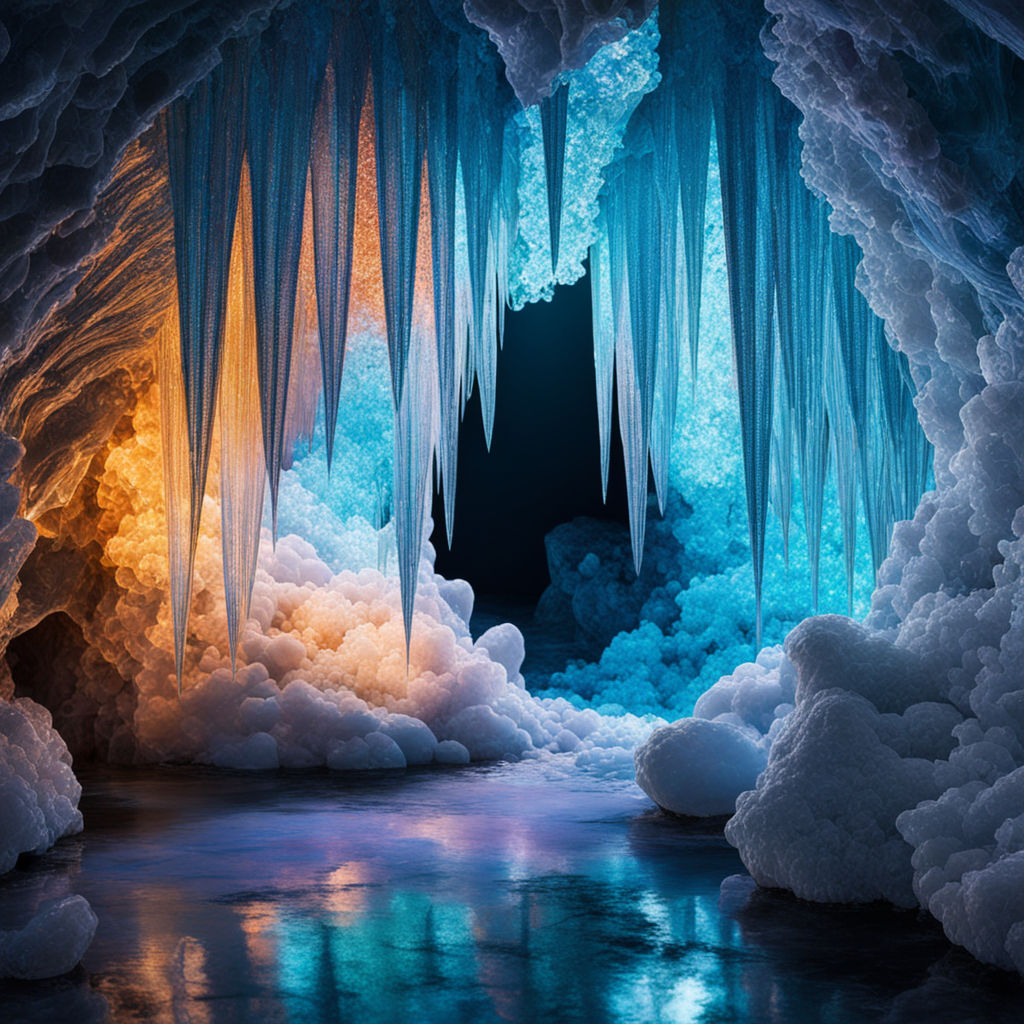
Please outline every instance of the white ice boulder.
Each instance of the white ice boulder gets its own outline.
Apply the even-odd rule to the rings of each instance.
[[[766,762],[766,753],[750,734],[733,725],[696,718],[685,718],[656,730],[635,750],[636,782],[661,808],[681,815],[707,817],[732,814],[739,794],[753,787]]]

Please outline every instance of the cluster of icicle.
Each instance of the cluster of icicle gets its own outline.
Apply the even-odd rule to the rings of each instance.
[[[797,111],[772,83],[749,11],[730,14],[723,5],[661,5],[658,88],[644,98],[625,131],[626,156],[615,165],[602,194],[602,221],[590,261],[603,482],[607,481],[614,386],[624,455],[634,560],[639,573],[646,515],[649,466],[662,510],[667,497],[669,459],[685,336],[692,380],[696,382],[705,232],[705,199],[713,129],[717,146],[751,548],[759,631],[766,514],[771,501],[788,543],[795,463],[801,493],[815,606],[824,496],[830,457],[834,460],[843,529],[849,602],[852,598],[858,490],[862,497],[875,569],[883,562],[894,522],[912,516],[928,475],[931,449],[918,425],[907,361],[888,344],[883,328],[854,283],[860,252],[852,239],[829,232],[827,207],[801,179]]]
[[[366,5],[300,4],[277,13],[258,42],[227,44],[217,71],[168,111],[167,136],[177,258],[178,316],[166,325],[160,359],[172,600],[180,674],[200,517],[215,423],[219,418],[225,587],[232,653],[248,610],[266,481],[275,525],[279,476],[298,437],[310,435],[321,388],[330,463],[349,318],[369,315],[379,292],[390,361],[395,430],[392,498],[407,643],[433,468],[443,492],[449,541],[453,527],[458,431],[467,396],[479,386],[487,439],[492,429],[498,352],[509,285],[509,251],[517,236],[519,161],[515,98],[493,45],[452,0],[427,5],[380,0]],[[649,457],[663,503],[684,330],[696,367],[706,183],[712,122],[717,127],[751,539],[758,603],[770,470],[774,459],[774,498],[787,524],[795,449],[815,567],[831,435],[852,563],[858,482],[863,492],[877,565],[893,521],[911,512],[927,471],[927,449],[913,416],[913,384],[854,285],[855,248],[828,233],[825,210],[799,179],[795,114],[766,78],[755,37],[744,42],[710,10],[662,13],[662,83],[636,110],[626,130],[626,155],[611,168],[602,197],[602,226],[591,256],[602,468],[607,479],[612,387],[616,378],[636,566],[641,564]],[[558,264],[570,74],[540,102],[553,276]],[[376,231],[374,268],[359,267],[358,241],[370,222]],[[375,208],[365,210],[368,187],[375,191]]]

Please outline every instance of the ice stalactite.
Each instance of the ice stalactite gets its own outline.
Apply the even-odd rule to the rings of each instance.
[[[774,265],[777,300],[779,357],[777,367],[776,436],[780,439],[773,475],[783,483],[785,494],[774,505],[787,527],[794,453],[798,468],[811,579],[812,603],[817,608],[823,501],[828,465],[828,423],[823,390],[827,320],[831,310],[826,306],[829,232],[826,205],[811,193],[800,176],[796,110],[788,103],[776,101],[775,126],[775,177],[774,200],[775,224]]]
[[[321,95],[315,114],[310,165],[313,206],[317,306],[319,311],[319,334],[324,407],[327,465],[331,466],[347,333],[354,238],[360,125],[368,70],[368,56],[365,38],[359,18],[335,15],[329,63],[321,88]]]
[[[636,364],[636,347],[633,341],[633,318],[631,314],[631,296],[624,219],[618,206],[621,196],[613,181],[606,203],[611,318],[614,325],[614,369],[616,396],[625,472],[629,521],[635,571],[640,572],[646,522],[647,502],[648,438],[645,433],[641,385]]]
[[[308,449],[312,444],[322,384],[322,366],[314,249],[314,221],[312,191],[307,187],[304,209],[293,322],[292,349],[288,374],[284,437],[282,449],[281,469],[290,469],[297,443],[304,442]]]
[[[318,91],[326,62],[327,36],[315,12],[296,5],[275,16],[250,62],[247,104],[247,145],[252,185],[255,301],[264,450],[275,526],[279,476],[285,456],[287,401],[311,136]]]
[[[484,40],[464,35],[460,40],[458,63],[458,128],[462,191],[464,200],[470,300],[469,333],[469,353],[480,395],[485,438],[489,448],[493,429],[497,363],[497,278],[498,206],[501,178],[506,96],[501,65]]]
[[[430,236],[430,214],[425,202],[419,220],[419,252],[416,264],[408,366],[401,398],[395,416],[394,446],[394,514],[407,663],[412,639],[412,626],[423,539],[429,511],[428,505],[432,464],[437,443],[440,414],[439,370],[433,308],[433,287],[429,240]]]
[[[195,551],[213,433],[228,287],[229,264],[245,142],[245,122],[239,115],[246,94],[247,45],[236,43],[226,46],[222,64],[188,96],[171,105],[167,117],[168,168],[174,218],[178,289],[181,359],[184,387],[190,476],[189,547]]]
[[[562,198],[570,82],[562,81],[554,85],[549,95],[542,99],[540,105],[548,205],[552,273],[557,275],[562,213]]]
[[[612,301],[608,262],[607,243],[600,235],[591,247],[589,257],[589,271],[591,290],[595,372],[601,472],[602,498],[606,500],[610,459],[615,347],[616,332],[612,314]]]
[[[670,237],[668,251],[676,271],[666,275],[666,283],[675,293],[666,295],[673,349],[679,350],[685,327],[692,394],[697,392],[701,298],[704,270],[705,214],[712,122],[711,82],[714,68],[715,24],[709,5],[699,4],[685,9],[669,3],[659,10],[659,70],[663,79],[659,89],[662,107],[655,130],[655,142]],[[677,388],[667,395],[670,421],[675,422]]]
[[[248,172],[244,170],[231,259],[222,369],[225,385],[219,390],[217,415],[220,433],[220,485],[223,570],[229,646],[233,670],[236,664],[238,639],[248,615],[258,553],[266,478],[262,439],[257,366],[252,256],[252,227]]]
[[[422,170],[425,142],[425,117],[422,72],[417,63],[417,38],[413,22],[399,17],[392,24],[374,23],[370,28],[380,255],[388,346],[390,357],[393,397],[397,409],[401,403],[411,339]]]
[[[882,325],[855,284],[855,274],[861,255],[857,242],[847,236],[833,235],[831,241],[832,286],[835,299],[839,356],[856,442],[848,451],[836,451],[838,460],[856,457],[872,559],[876,571],[886,556],[890,534],[896,519],[910,517],[926,481],[929,467],[929,451],[921,431],[913,405],[914,386],[904,357],[889,346]]]
[[[191,483],[190,452],[188,443],[186,390],[183,381],[179,323],[176,309],[172,307],[156,338],[164,492],[168,545],[168,574],[174,638],[174,652],[178,692],[181,692],[187,623],[191,600],[194,562],[196,546],[191,539]]]
[[[439,478],[443,489],[446,532],[449,547],[453,539],[462,374],[462,364],[459,360],[460,345],[456,337],[456,208],[458,173],[458,86],[454,61],[457,47],[449,42],[448,59],[432,64],[428,70],[430,77],[427,99],[428,131],[426,145],[430,211],[434,328],[439,381],[439,413],[438,460]]]
[[[827,308],[831,315],[826,321],[826,350],[824,387],[826,413],[829,427],[842,534],[847,588],[847,608],[852,612],[858,514],[857,509],[859,479],[856,457],[857,435],[854,421],[847,397],[847,386],[840,349],[839,333],[834,314],[834,297],[830,288],[827,293]]]
[[[747,498],[748,525],[757,605],[757,641],[760,646],[762,581],[765,528],[768,506],[773,404],[775,331],[774,314],[774,273],[772,263],[772,159],[774,140],[774,104],[771,84],[758,65],[741,60],[726,67],[716,84],[714,101],[734,347]]]

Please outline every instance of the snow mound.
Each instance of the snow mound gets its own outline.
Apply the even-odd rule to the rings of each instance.
[[[741,665],[730,675],[723,677],[698,699],[693,715],[656,730],[635,752],[636,782],[662,809],[689,816],[715,816],[732,814],[739,794],[753,787],[764,768],[773,739],[793,706],[795,681],[792,665],[786,660],[781,647],[764,648],[756,662]]]
[[[737,794],[753,786],[767,761],[764,751],[748,733],[728,723],[688,718],[659,729],[636,751],[636,782],[663,809],[688,816],[714,816],[732,814]]]
[[[22,930],[0,932],[0,977],[33,980],[56,977],[72,970],[79,962],[92,941],[97,925],[97,918],[86,899],[78,894],[50,903],[42,908]]]
[[[52,726],[50,713],[32,700],[21,698],[12,702],[0,701],[0,874],[11,870],[21,853],[42,853],[62,837],[82,830],[82,816],[76,807],[82,790],[71,769],[71,757],[64,742]]]

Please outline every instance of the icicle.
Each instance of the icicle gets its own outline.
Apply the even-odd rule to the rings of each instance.
[[[503,346],[506,311],[510,289],[509,272],[510,254],[518,233],[519,211],[519,198],[518,194],[520,149],[518,129],[514,120],[510,117],[506,119],[503,135],[502,165],[499,192],[499,225],[497,259],[498,348]]]
[[[319,335],[313,232],[313,206],[311,189],[307,189],[305,202],[295,306],[292,349],[285,414],[285,428],[281,459],[281,469],[291,468],[295,448],[300,440],[305,440],[308,447],[312,444],[322,382],[322,365]]]
[[[846,574],[848,614],[852,614],[857,524],[857,434],[847,395],[847,384],[835,313],[834,293],[830,289],[826,294],[826,323],[825,398],[830,432],[832,441]]]
[[[164,490],[168,543],[168,567],[177,687],[181,695],[186,632],[191,599],[195,545],[191,542],[190,519],[191,478],[185,393],[182,374],[177,303],[173,303],[167,319],[158,332],[156,357],[160,403]]]
[[[233,672],[236,665],[237,646],[241,630],[248,617],[258,551],[265,486],[265,465],[262,443],[257,366],[253,283],[251,207],[248,172],[244,170],[232,250],[223,360],[224,387],[220,388],[217,413],[220,433],[220,483],[223,565],[228,634]]]
[[[232,235],[236,212],[245,138],[244,123],[238,115],[245,100],[246,47],[238,43],[225,44],[222,64],[188,96],[171,105],[167,114],[168,168],[173,211],[181,338],[180,342],[190,468],[189,559],[194,558],[211,448],[221,354]]]
[[[878,357],[877,332],[883,328],[855,284],[856,269],[861,257],[857,243],[849,236],[832,235],[831,239],[832,279],[841,363],[845,384],[845,391],[857,440],[858,472],[874,568],[877,572],[887,549],[891,515],[891,490],[886,477],[885,444],[877,434],[885,429],[877,422],[883,415],[878,396],[879,384],[875,365]]]
[[[312,125],[318,89],[326,61],[326,35],[306,7],[297,4],[274,16],[251,63],[247,109],[247,137],[253,201],[254,278],[263,443],[270,487],[274,532],[276,536],[278,482],[285,446],[285,424],[299,260]]]
[[[772,196],[770,188],[771,148],[773,143],[772,108],[768,90],[774,88],[755,66],[738,62],[726,68],[717,86],[715,111],[733,339],[738,389],[749,530],[757,608],[756,641],[760,647],[765,522],[768,502],[773,393],[774,345],[774,276],[770,257]]]
[[[384,17],[374,30],[371,48],[379,231],[386,326],[395,409],[400,407],[411,339],[421,188],[421,168],[424,152],[424,97],[417,62],[420,56],[413,23],[406,17],[396,17],[393,24],[384,25]]]
[[[642,388],[635,362],[637,349],[632,334],[631,297],[624,218],[619,210],[618,186],[622,181],[613,182],[606,199],[605,217],[608,228],[608,258],[612,314],[615,336],[615,373],[617,405],[625,471],[629,522],[635,572],[639,575],[642,565],[647,506],[648,436],[645,432]]]
[[[458,64],[458,118],[459,152],[465,209],[466,240],[471,300],[469,324],[469,351],[479,388],[485,438],[489,448],[493,424],[496,383],[497,330],[496,271],[495,247],[497,237],[498,191],[501,180],[503,138],[507,101],[501,84],[507,88],[502,66],[490,47],[477,38],[465,36],[461,39]]]
[[[593,340],[600,449],[602,500],[606,502],[610,457],[615,346],[615,326],[612,316],[612,300],[608,269],[607,241],[602,227],[590,249],[589,268],[591,291]]]
[[[429,240],[430,225],[429,210],[425,202],[419,222],[419,256],[415,270],[415,286],[408,369],[395,419],[394,464],[394,511],[402,609],[408,660],[421,551],[429,509],[428,505],[431,461],[438,437],[440,394],[433,307],[433,287]]]
[[[449,549],[453,538],[462,370],[459,360],[460,346],[456,336],[455,256],[456,232],[456,192],[458,165],[458,112],[457,83],[454,70],[443,61],[431,65],[427,104],[428,124],[426,143],[430,208],[434,319],[439,379],[440,417],[438,447],[438,470],[444,493],[445,525]]]
[[[549,95],[542,99],[539,106],[541,119],[548,204],[552,275],[557,275],[562,212],[562,197],[570,83],[563,79],[554,84]]]
[[[711,62],[714,58],[714,13],[709,3],[686,4],[662,4],[659,8],[659,63],[664,79],[661,89],[667,91],[672,106],[671,122],[675,136],[674,149],[681,202],[680,226],[684,249],[684,272],[676,276],[685,297],[686,325],[690,359],[691,389],[695,391],[698,365],[700,315],[703,274],[706,197],[712,126]]]
[[[772,507],[779,520],[782,534],[784,562],[788,569],[789,557],[790,524],[792,511],[793,421],[792,411],[783,396],[777,396],[774,405],[774,420],[772,430],[772,456],[770,498]],[[782,377],[776,364],[776,379]]]
[[[352,268],[358,171],[358,155],[361,114],[365,96],[369,57],[359,18],[342,16],[339,11],[335,19],[329,64],[315,115],[311,167],[317,303],[320,311],[319,336],[324,405],[327,470],[331,468],[346,341]]]
[[[806,537],[811,574],[812,602],[817,605],[823,499],[828,463],[828,430],[823,387],[828,250],[827,207],[810,193],[800,175],[800,149],[795,108],[781,98],[776,101],[775,128],[775,182],[773,211],[775,216],[775,274],[777,295],[779,356],[778,373],[777,424],[786,418],[794,442],[799,470]],[[778,475],[778,488],[790,488],[789,481]]]
[[[660,269],[655,394],[650,443],[651,466],[660,513],[664,515],[667,499],[669,462],[678,404],[681,333],[678,319],[681,312],[678,265],[679,250],[678,227],[680,200],[679,168],[675,150],[674,107],[668,90],[657,90],[644,101],[651,126],[653,184],[658,203],[656,235],[649,239],[649,244],[657,246]]]

